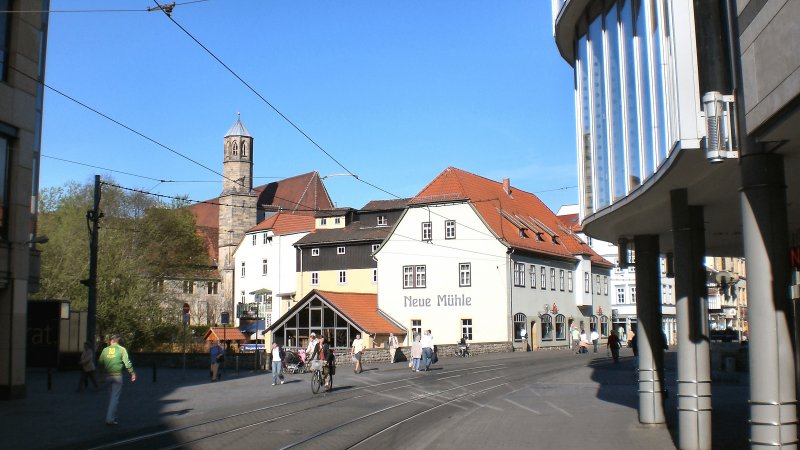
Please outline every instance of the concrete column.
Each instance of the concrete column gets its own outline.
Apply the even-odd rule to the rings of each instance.
[[[710,354],[708,338],[708,322],[704,258],[704,231],[702,207],[689,205],[687,189],[678,189],[671,192],[671,207],[673,231],[678,351],[678,423],[679,447],[684,450],[695,449],[711,449],[711,385]]]
[[[749,343],[751,412],[751,448],[797,448],[798,439],[795,373],[796,356],[794,351],[793,332],[794,316],[789,293],[790,276],[789,263],[787,208],[784,177],[783,156],[772,153],[743,154],[740,163],[742,179],[741,198],[744,251],[747,263],[749,310]]]
[[[661,306],[659,248],[658,235],[634,236],[638,322],[636,334],[639,364],[639,421],[644,424],[655,424],[666,423],[663,404],[663,348],[661,322]]]

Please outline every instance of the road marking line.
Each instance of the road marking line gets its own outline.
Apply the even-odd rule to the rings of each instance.
[[[574,416],[565,410],[548,401],[545,401],[546,405],[547,404],[558,411],[562,412],[562,413],[571,418],[574,417]]]
[[[542,395],[533,388],[531,388],[533,387],[529,388],[531,392],[535,394],[537,396],[541,397]]]
[[[463,375],[454,375],[452,376],[439,378],[439,380],[443,380],[453,378],[461,377]]]
[[[537,411],[520,404],[510,399],[506,398],[504,400],[522,409],[526,410],[535,414],[540,415],[541,413]]]
[[[474,404],[475,405],[479,407],[483,407],[491,409],[502,412],[505,411],[501,408],[497,407],[487,404],[483,404],[476,402],[472,400],[465,400],[467,399],[463,400],[463,401]]]

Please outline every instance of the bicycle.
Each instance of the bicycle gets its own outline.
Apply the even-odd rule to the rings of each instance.
[[[312,364],[312,369],[313,371],[311,381],[311,386],[313,394],[317,394],[322,386],[326,385],[326,379],[328,383],[326,387],[326,391],[330,391],[332,388],[332,378],[325,374],[325,368],[323,364],[319,361],[313,361]]]

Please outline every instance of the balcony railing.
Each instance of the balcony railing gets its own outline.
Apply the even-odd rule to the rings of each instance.
[[[251,303],[239,303],[236,310],[237,318],[244,319],[263,320],[271,311],[271,302],[255,302]]]

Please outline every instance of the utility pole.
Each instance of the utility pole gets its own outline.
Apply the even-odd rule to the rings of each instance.
[[[94,196],[93,209],[87,212],[87,225],[89,229],[90,239],[90,253],[89,276],[88,280],[81,280],[81,283],[88,287],[88,315],[87,322],[86,339],[95,345],[96,331],[97,284],[98,244],[99,219],[103,216],[100,212],[101,187],[100,176],[95,174]]]

